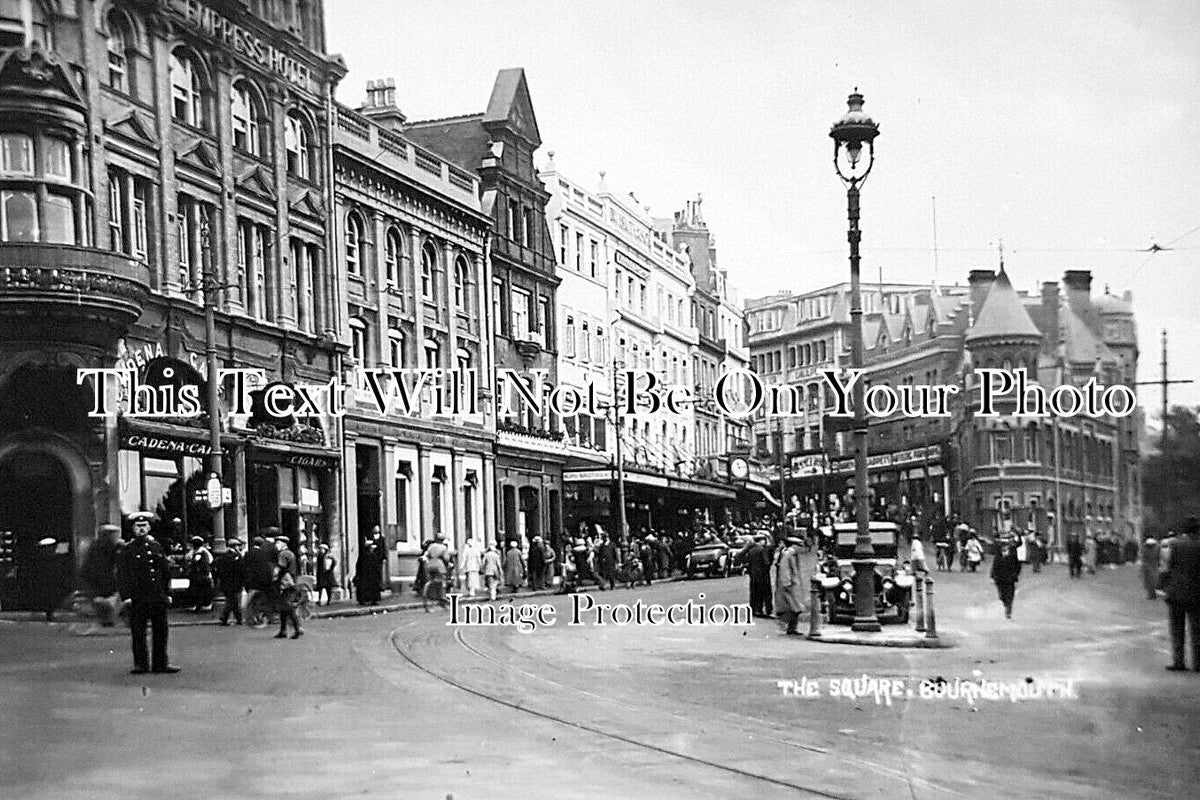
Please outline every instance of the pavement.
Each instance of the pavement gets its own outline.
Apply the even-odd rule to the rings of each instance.
[[[170,648],[181,674],[131,676],[128,645],[118,639],[70,636],[67,625],[0,624],[0,798],[124,798],[148,793],[176,798],[354,797],[405,798],[705,798],[1181,798],[1200,780],[1200,673],[1168,673],[1164,605],[1144,598],[1136,569],[1127,566],[1071,582],[1062,566],[1022,575],[1014,619],[1005,620],[993,587],[983,574],[937,574],[939,629],[958,638],[954,649],[865,648],[784,636],[775,624],[664,626],[572,623],[575,599],[557,594],[477,606],[499,615],[544,605],[554,610],[557,622],[524,632],[513,625],[451,625],[443,609],[312,620],[302,640],[274,640],[272,632],[202,625],[172,629]],[[745,579],[658,582],[654,587],[587,595],[598,604],[745,603]],[[1010,688],[1013,698],[989,699],[977,691],[985,679]],[[1059,695],[1015,699],[1021,686],[1046,687]]]

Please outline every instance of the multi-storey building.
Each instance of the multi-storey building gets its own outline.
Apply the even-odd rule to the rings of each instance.
[[[495,369],[520,373],[527,382],[539,370],[548,388],[556,383],[559,343],[555,324],[556,286],[555,246],[546,224],[545,206],[549,196],[539,179],[532,158],[542,142],[523,69],[504,69],[498,76],[485,112],[430,121],[404,123],[405,134],[415,142],[443,155],[461,169],[478,173],[482,209],[492,220],[488,279]],[[526,541],[539,534],[558,546],[562,532],[562,472],[566,454],[559,423],[544,406],[539,417],[529,403],[514,402],[508,414],[498,395],[495,481],[497,539]],[[509,379],[496,388],[516,398],[517,390]]]
[[[493,480],[494,419],[481,408],[473,414],[464,396],[460,407],[439,415],[427,388],[415,413],[406,413],[397,399],[382,412],[362,370],[443,370],[450,388],[457,374],[465,393],[472,390],[468,373],[474,372],[476,394],[491,392],[492,378],[485,253],[492,220],[480,208],[478,176],[429,152],[405,137],[392,81],[369,82],[366,103],[356,112],[338,105],[333,108],[333,159],[335,175],[336,260],[344,277],[342,338],[350,344],[344,372],[346,382],[355,388],[344,419],[345,513],[351,531],[347,561],[351,561],[362,538],[378,526],[388,546],[388,574],[395,580],[413,575],[423,543],[440,534],[454,550],[470,535],[480,542],[491,540],[494,531]],[[394,377],[383,386],[398,389]]]
[[[728,453],[732,450],[743,450],[749,443],[749,424],[746,419],[727,416],[713,400],[718,380],[727,372],[747,367],[749,354],[745,335],[743,315],[726,272],[717,266],[716,243],[703,218],[701,198],[696,198],[669,219],[660,219],[655,222],[657,236],[687,256],[695,286],[688,305],[691,325],[697,330],[697,345],[692,354],[692,371],[694,388],[698,398],[695,416],[695,442],[698,474],[708,477],[728,478]],[[741,396],[744,387],[739,384],[731,396]]]
[[[551,230],[558,232],[560,296],[559,324],[565,338],[573,330],[579,339],[560,348],[560,380],[582,388],[590,381],[606,408],[615,382],[620,380],[618,395],[625,397],[624,370],[651,371],[659,387],[694,387],[694,356],[700,340],[690,312],[696,287],[689,260],[656,231],[654,221],[632,196],[612,193],[603,182],[594,192],[560,174],[552,161],[541,175],[553,197],[546,208]],[[683,528],[699,514],[710,516],[736,497],[730,485],[712,480],[705,456],[697,451],[694,405],[689,405],[675,413],[662,409],[652,414],[616,415],[566,422],[570,451],[565,478],[568,489],[565,514],[569,529],[597,524],[614,531],[615,464],[619,447],[625,475],[627,523],[635,533],[644,527]]]
[[[261,368],[271,380],[321,384],[337,374],[339,307],[326,223],[333,193],[327,119],[331,88],[346,70],[339,60],[325,55],[321,1],[207,5],[191,0],[158,3],[81,1],[73,3],[5,3],[0,14],[0,314],[0,528],[14,533],[12,564],[0,586],[0,602],[9,607],[29,601],[30,560],[39,538],[57,537],[61,553],[78,564],[97,526],[142,508],[158,513],[155,534],[173,548],[210,531],[211,513],[192,493],[207,480],[208,439],[202,418],[89,417],[92,384],[76,385],[77,368],[127,368],[143,378],[204,370],[203,280],[216,287],[215,342],[220,365]],[[292,426],[257,424],[249,415],[229,416],[228,400],[205,412],[221,415],[224,482],[233,495],[222,520],[226,534],[244,537],[272,524],[281,527],[297,547],[329,539],[340,528],[338,422],[328,415]]]
[[[965,391],[970,399],[956,445],[958,458],[968,467],[959,472],[957,489],[962,513],[979,527],[1022,526],[1030,519],[1040,526],[1049,525],[1057,547],[1070,532],[1137,540],[1141,533],[1140,479],[1137,468],[1141,412],[1124,417],[1078,415],[1062,418],[1006,415],[1013,403],[1003,403],[1000,417],[984,418],[973,415],[978,405],[979,381],[968,379]],[[1102,385],[1135,384],[1138,355],[1130,293],[1121,299],[1105,294],[1094,302],[1091,295],[1091,273],[1073,269],[1064,274],[1065,300],[1056,282],[1044,283],[1038,296],[1015,292],[1002,265],[998,275],[987,269],[971,272],[969,301],[975,318],[964,339],[971,367],[1024,368],[1049,390],[1062,385],[1081,387],[1093,378]]]
[[[962,388],[949,417],[908,417],[900,411],[885,419],[872,418],[868,438],[869,483],[874,508],[893,513],[935,515],[955,511],[981,530],[1030,522],[1053,531],[1057,543],[1071,531],[1134,537],[1141,530],[1137,459],[1141,412],[1124,418],[976,417],[979,387],[972,374],[976,367],[1026,368],[1033,380],[1050,390],[1067,382],[1078,386],[1095,376],[1102,384],[1135,383],[1138,351],[1130,296],[1090,298],[1090,272],[1069,270],[1064,276],[1065,302],[1057,282],[1044,283],[1040,295],[1017,293],[1002,270],[972,270],[968,287],[928,287],[894,284],[866,287],[863,293],[864,365],[867,385],[954,384]],[[829,424],[833,398],[816,370],[848,367],[849,343],[848,284],[799,295],[777,295],[748,303],[753,367],[765,384],[798,385],[805,410],[789,417],[755,419],[756,446],[778,489],[781,475],[785,493],[814,498],[825,508],[830,493],[843,497],[854,479],[849,434]]]

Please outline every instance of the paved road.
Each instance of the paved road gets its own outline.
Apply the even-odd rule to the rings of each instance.
[[[445,613],[408,612],[364,618],[314,621],[301,641],[274,640],[268,631],[207,627],[173,629],[173,653],[185,671],[175,676],[131,676],[125,638],[69,636],[64,625],[0,624],[0,796],[30,798],[123,798],[150,791],[177,798],[203,797],[578,798],[606,795],[633,798],[837,797],[996,798],[1184,797],[1200,779],[1200,675],[1168,673],[1163,605],[1142,599],[1133,569],[1108,570],[1077,583],[1061,569],[1022,579],[1015,620],[1006,621],[985,575],[938,575],[939,626],[959,645],[947,650],[907,650],[837,646],[782,636],[772,623],[743,627],[568,627],[569,598],[554,598],[559,624],[526,634],[507,628],[447,628]],[[846,675],[896,678],[915,690],[921,678],[971,679],[977,673],[994,680],[1072,678],[1077,699],[1004,702],[897,697],[892,705],[830,696],[830,680]],[[705,592],[705,602],[742,602],[744,583],[734,580],[678,583],[592,596],[598,601],[678,602]],[[775,681],[803,677],[819,681],[820,698],[783,697]]]

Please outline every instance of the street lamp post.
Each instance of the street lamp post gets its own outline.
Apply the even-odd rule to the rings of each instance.
[[[210,463],[209,468],[211,488],[222,494],[223,453],[221,443],[220,414],[218,377],[219,373],[215,329],[215,308],[220,285],[216,279],[211,248],[209,223],[206,219],[201,226],[202,287],[204,311],[207,399],[209,419],[210,449]],[[209,500],[212,511],[212,534],[214,551],[220,553],[226,549],[223,498],[218,496],[215,503],[211,496]]]
[[[848,112],[832,126],[829,135],[834,141],[834,163],[836,172],[847,188],[851,283],[851,369],[862,369],[864,361],[860,268],[859,189],[873,167],[873,142],[879,132],[878,125],[862,111],[863,97],[856,89],[848,98]],[[875,612],[875,556],[869,529],[867,450],[867,424],[863,405],[864,391],[863,380],[858,380],[853,387],[853,420],[855,507],[857,530],[854,558],[854,582],[855,616],[851,629],[855,631],[880,631],[881,627]],[[866,145],[865,161],[862,153]]]

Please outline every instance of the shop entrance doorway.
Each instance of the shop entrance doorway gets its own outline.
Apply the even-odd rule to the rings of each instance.
[[[72,589],[74,530],[74,499],[69,471],[59,458],[47,451],[21,449],[10,453],[0,461],[0,608],[7,610],[44,609],[47,596],[57,605]],[[55,539],[55,545],[39,546],[40,540]]]

